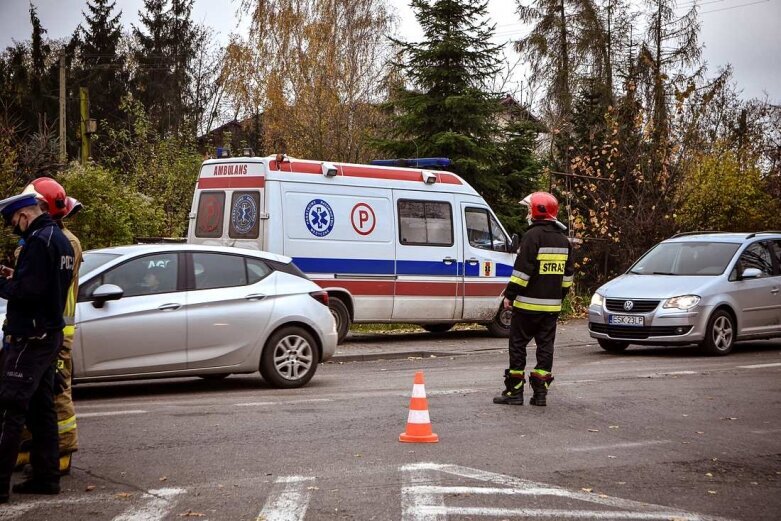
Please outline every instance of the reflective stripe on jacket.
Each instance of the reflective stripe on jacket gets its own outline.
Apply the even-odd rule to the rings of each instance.
[[[512,275],[505,291],[505,297],[511,300],[515,308],[531,312],[546,312],[557,313],[561,311],[562,300],[573,283],[574,267],[570,242],[556,221],[535,221],[523,237]]]

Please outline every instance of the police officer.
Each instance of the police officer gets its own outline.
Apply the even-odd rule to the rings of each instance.
[[[0,376],[0,504],[8,501],[11,476],[17,457],[20,435],[26,420],[33,437],[31,456],[32,477],[12,487],[15,493],[56,494],[60,492],[58,461],[58,436],[54,397],[55,360],[61,346],[64,326],[63,313],[73,273],[74,253],[68,241],[49,215],[41,210],[34,195],[24,194],[0,201],[0,215],[25,241],[12,276],[8,278],[0,277],[0,298],[7,299],[7,323],[4,330],[8,343]]]
[[[512,275],[505,291],[504,307],[508,309],[512,306],[512,314],[509,347],[510,364],[504,375],[505,390],[492,401],[497,404],[523,405],[523,391],[525,383],[526,348],[531,339],[535,339],[537,364],[528,376],[533,392],[530,404],[545,407],[547,391],[553,379],[552,370],[555,334],[562,301],[572,284],[574,271],[570,244],[564,232],[567,228],[557,220],[558,202],[554,196],[546,192],[534,192],[520,202],[528,208],[529,229],[522,239]]]
[[[72,398],[71,380],[72,372],[72,346],[75,334],[75,310],[78,291],[78,273],[82,260],[82,247],[77,237],[65,227],[63,220],[71,217],[80,211],[83,206],[75,199],[67,196],[64,188],[54,178],[42,177],[34,180],[26,187],[23,193],[34,194],[37,198],[42,210],[49,213],[70,243],[74,253],[73,279],[69,288],[64,317],[66,325],[63,331],[63,344],[58,354],[55,384],[55,408],[57,412],[59,439],[59,467],[61,475],[70,474],[72,455],[78,448],[78,442],[76,416]],[[30,462],[30,445],[31,439],[29,431],[25,430],[22,435],[22,442],[16,465],[18,469]]]

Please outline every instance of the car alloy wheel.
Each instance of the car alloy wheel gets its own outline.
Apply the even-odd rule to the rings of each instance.
[[[712,329],[713,341],[715,347],[720,351],[728,350],[732,347],[733,330],[731,322],[727,316],[719,316],[715,321]]]
[[[263,351],[260,362],[260,371],[263,379],[273,386],[281,388],[292,388],[304,386],[315,374],[319,360],[318,346],[310,332],[299,326],[284,326],[275,332],[268,340]]]

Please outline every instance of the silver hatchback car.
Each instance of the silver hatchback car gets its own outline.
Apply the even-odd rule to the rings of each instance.
[[[327,305],[328,294],[305,276],[287,257],[242,249],[174,244],[128,246],[86,251],[80,271],[80,287],[76,315],[77,332],[73,349],[73,378],[75,382],[190,376],[218,379],[233,373],[260,373],[267,382],[276,387],[288,388],[304,386],[313,376],[319,363],[333,357],[337,337],[334,320]]]
[[[699,344],[706,354],[725,355],[731,352],[735,341],[781,337],[781,232],[737,233],[709,233],[697,232],[677,235],[658,244],[641,257],[626,273],[601,286],[593,295],[589,309],[589,328],[591,337],[597,339],[603,349],[613,352],[624,351],[630,344],[651,345]]]

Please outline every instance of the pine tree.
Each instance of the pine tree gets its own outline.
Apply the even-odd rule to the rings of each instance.
[[[407,43],[394,40],[401,48],[403,59],[397,66],[411,83],[411,88],[396,87],[387,108],[392,112],[392,130],[389,138],[375,141],[375,146],[388,155],[397,157],[428,156],[449,157],[453,162],[453,169],[480,192],[497,191],[497,181],[490,175],[495,149],[492,138],[495,134],[495,115],[499,108],[498,96],[488,91],[486,86],[499,70],[499,54],[501,47],[489,43],[495,27],[484,23],[487,10],[487,1],[453,0],[412,0],[412,6],[425,35],[421,43]]]
[[[79,86],[89,87],[90,107],[90,116],[98,121],[99,128],[114,124],[119,116],[119,106],[121,98],[127,93],[128,76],[126,68],[126,58],[120,49],[122,33],[120,19],[122,13],[113,14],[116,3],[110,0],[87,0],[88,13],[84,13],[86,27],[81,25],[77,31],[79,39],[80,62],[76,77]]]

